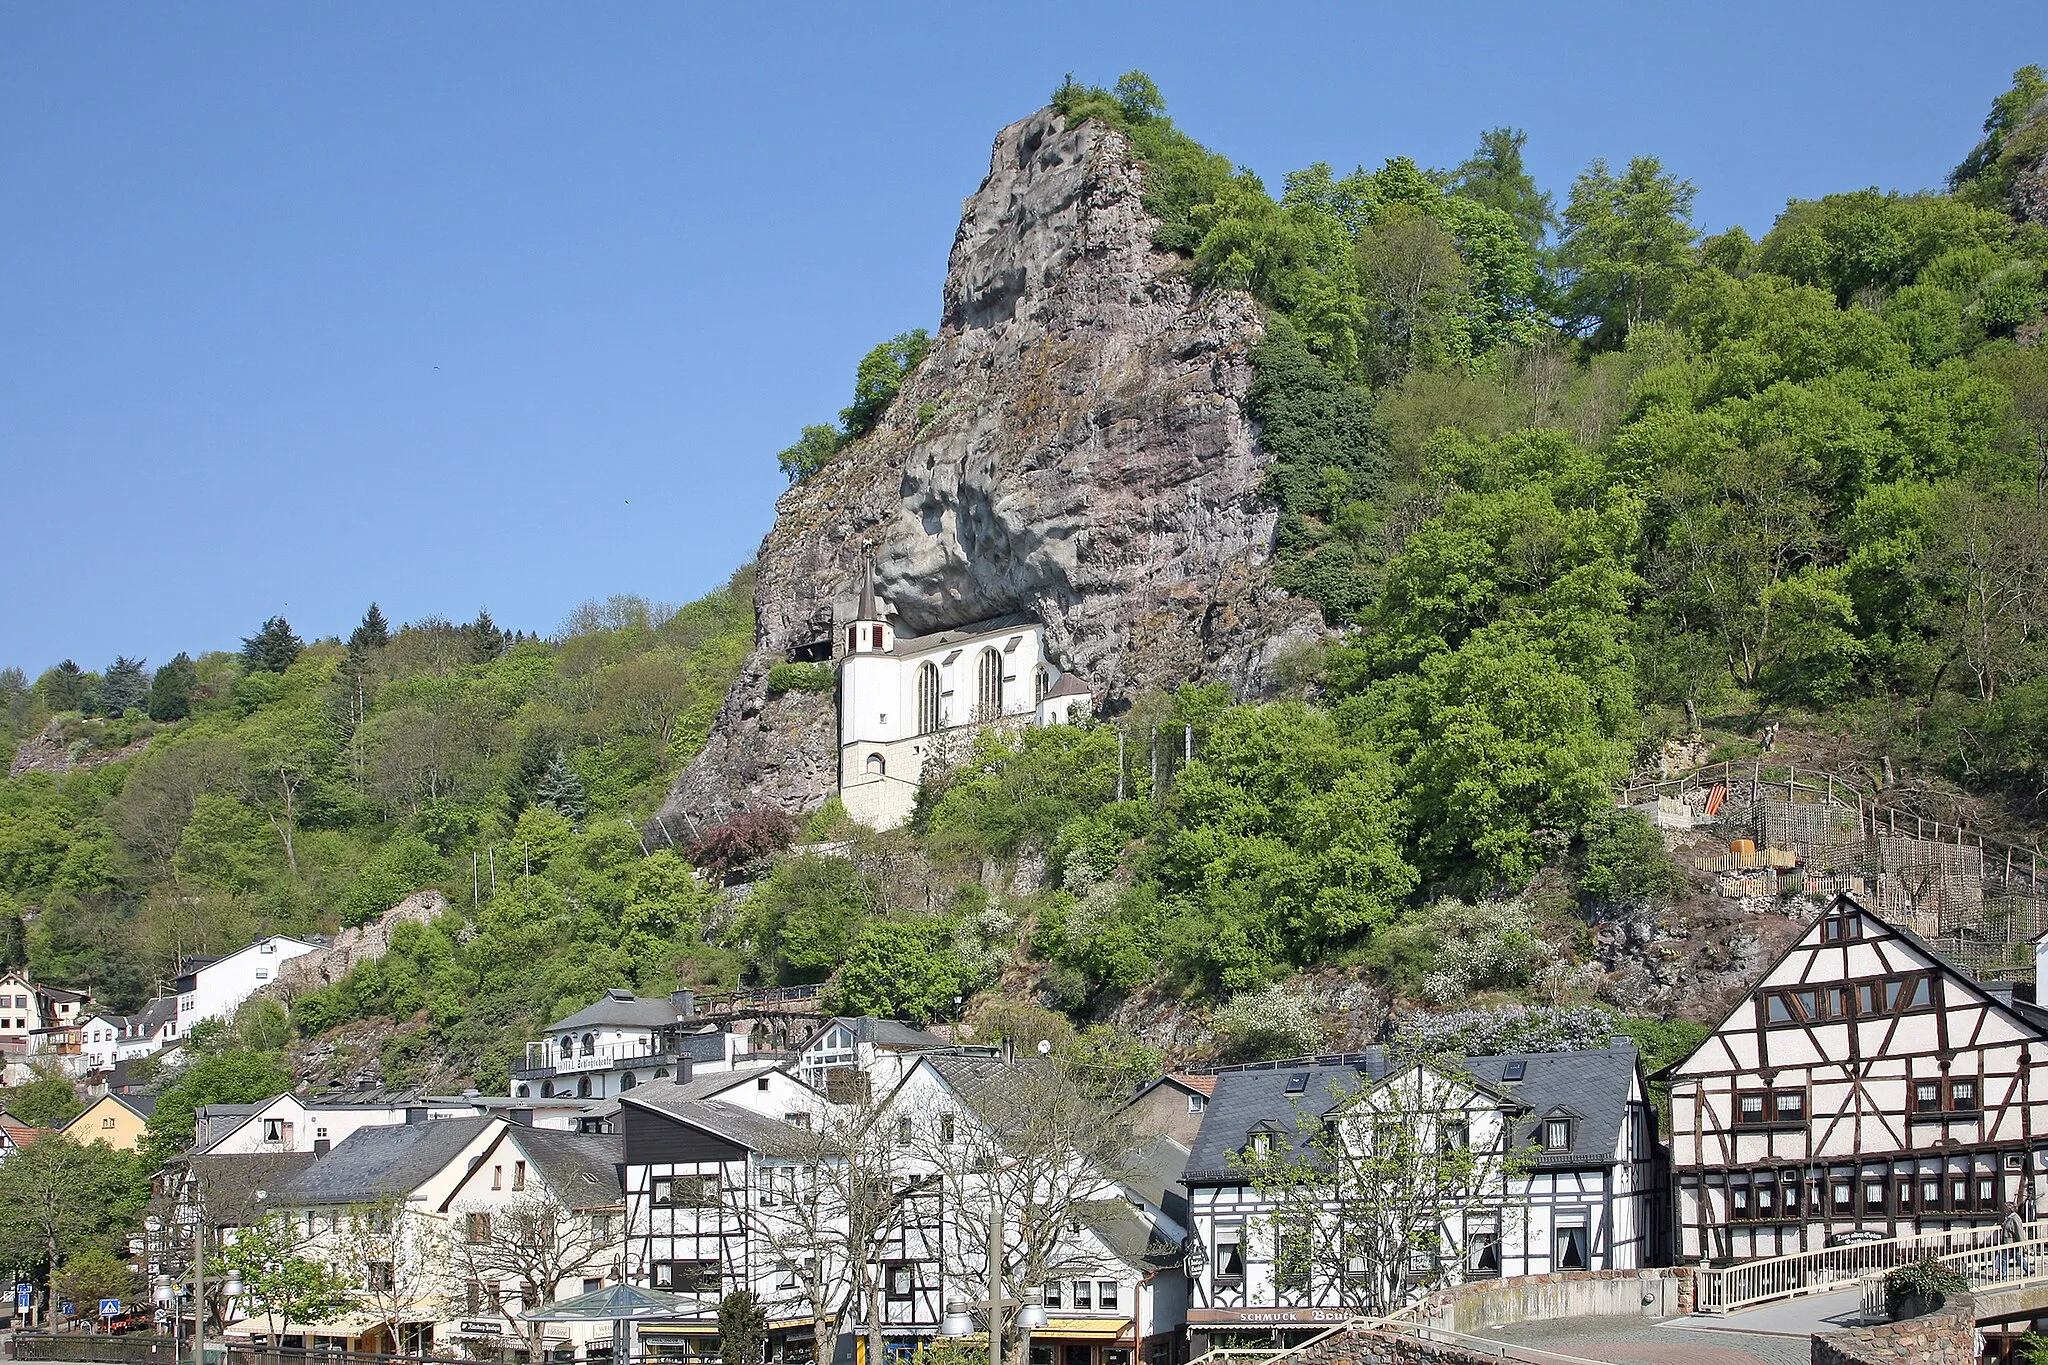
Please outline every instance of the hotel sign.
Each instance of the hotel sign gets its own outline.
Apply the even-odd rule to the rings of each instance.
[[[1238,1309],[1190,1309],[1186,1315],[1189,1327],[1268,1327],[1336,1325],[1351,1321],[1355,1315],[1352,1311],[1340,1308],[1274,1307]]]

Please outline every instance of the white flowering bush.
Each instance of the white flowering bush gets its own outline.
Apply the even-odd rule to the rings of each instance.
[[[1538,922],[1523,901],[1469,903],[1449,897],[1430,907],[1425,921],[1435,945],[1435,967],[1423,982],[1423,995],[1435,1004],[1452,1004],[1475,991],[1527,984],[1532,974],[1554,960],[1557,952],[1540,936]]]
[[[1324,1032],[1321,1020],[1308,997],[1276,983],[1255,991],[1238,993],[1216,1011],[1212,1023],[1227,1061],[1254,1061],[1312,1054],[1320,1048]]]

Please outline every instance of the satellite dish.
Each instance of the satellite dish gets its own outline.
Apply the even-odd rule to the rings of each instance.
[[[1041,1039],[1037,1045],[1037,1051],[1040,1056],[1047,1056],[1052,1049],[1049,1040]]]

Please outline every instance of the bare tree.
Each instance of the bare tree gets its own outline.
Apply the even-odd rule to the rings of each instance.
[[[1054,1059],[1008,1062],[959,1060],[948,1066],[947,1078],[968,1105],[968,1113],[936,1112],[898,1118],[898,1128],[908,1122],[914,1146],[937,1174],[955,1241],[946,1262],[953,1294],[962,1300],[987,1303],[992,1253],[1005,1307],[993,1329],[1000,1333],[1003,1351],[1021,1365],[1024,1340],[1014,1318],[1026,1294],[1052,1280],[1099,1272],[1104,1265],[1080,1230],[1091,1224],[1099,1201],[1121,1197],[1114,1181],[1124,1172],[1137,1144],[1123,1116],[1122,1096],[1107,1082]]]
[[[619,1222],[607,1211],[573,1211],[551,1191],[533,1191],[502,1205],[467,1205],[454,1210],[452,1261],[468,1285],[487,1285],[493,1304],[506,1280],[516,1283],[522,1308],[531,1310],[553,1301],[563,1281],[582,1275],[596,1266],[609,1269],[623,1245]],[[542,1360],[544,1323],[526,1323],[531,1360]]]
[[[392,1196],[349,1206],[336,1219],[333,1262],[351,1281],[359,1306],[391,1335],[395,1352],[404,1352],[400,1329],[405,1323],[434,1320],[449,1296],[448,1272],[451,1262],[445,1224],[410,1208],[404,1196]]]
[[[1325,1095],[1299,1097],[1291,1133],[1283,1124],[1254,1132],[1236,1162],[1253,1188],[1275,1207],[1258,1231],[1271,1237],[1277,1285],[1284,1301],[1386,1312],[1413,1290],[1427,1292],[1451,1280],[1451,1267],[1491,1253],[1498,1268],[1500,1228],[1490,1249],[1467,1238],[1467,1215],[1503,1209],[1508,1182],[1527,1169],[1529,1156],[1513,1147],[1512,1124],[1500,1104],[1454,1062],[1411,1063],[1375,1084],[1332,1086]],[[1246,1249],[1217,1247],[1219,1266]]]
[[[755,1231],[779,1262],[787,1289],[774,1299],[811,1315],[817,1361],[830,1361],[837,1336],[854,1319],[865,1321],[870,1360],[883,1360],[882,1325],[886,1291],[879,1268],[885,1251],[924,1210],[935,1214],[936,1185],[892,1127],[890,1114],[865,1097],[812,1114],[808,1129],[795,1130],[776,1163],[762,1168],[762,1195],[749,1215]]]

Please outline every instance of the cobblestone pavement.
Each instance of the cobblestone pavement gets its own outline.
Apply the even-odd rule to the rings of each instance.
[[[1652,1321],[1608,1318],[1579,1318],[1523,1323],[1479,1334],[1489,1339],[1547,1349],[1613,1365],[1807,1365],[1810,1358],[1809,1337],[1663,1326]]]

